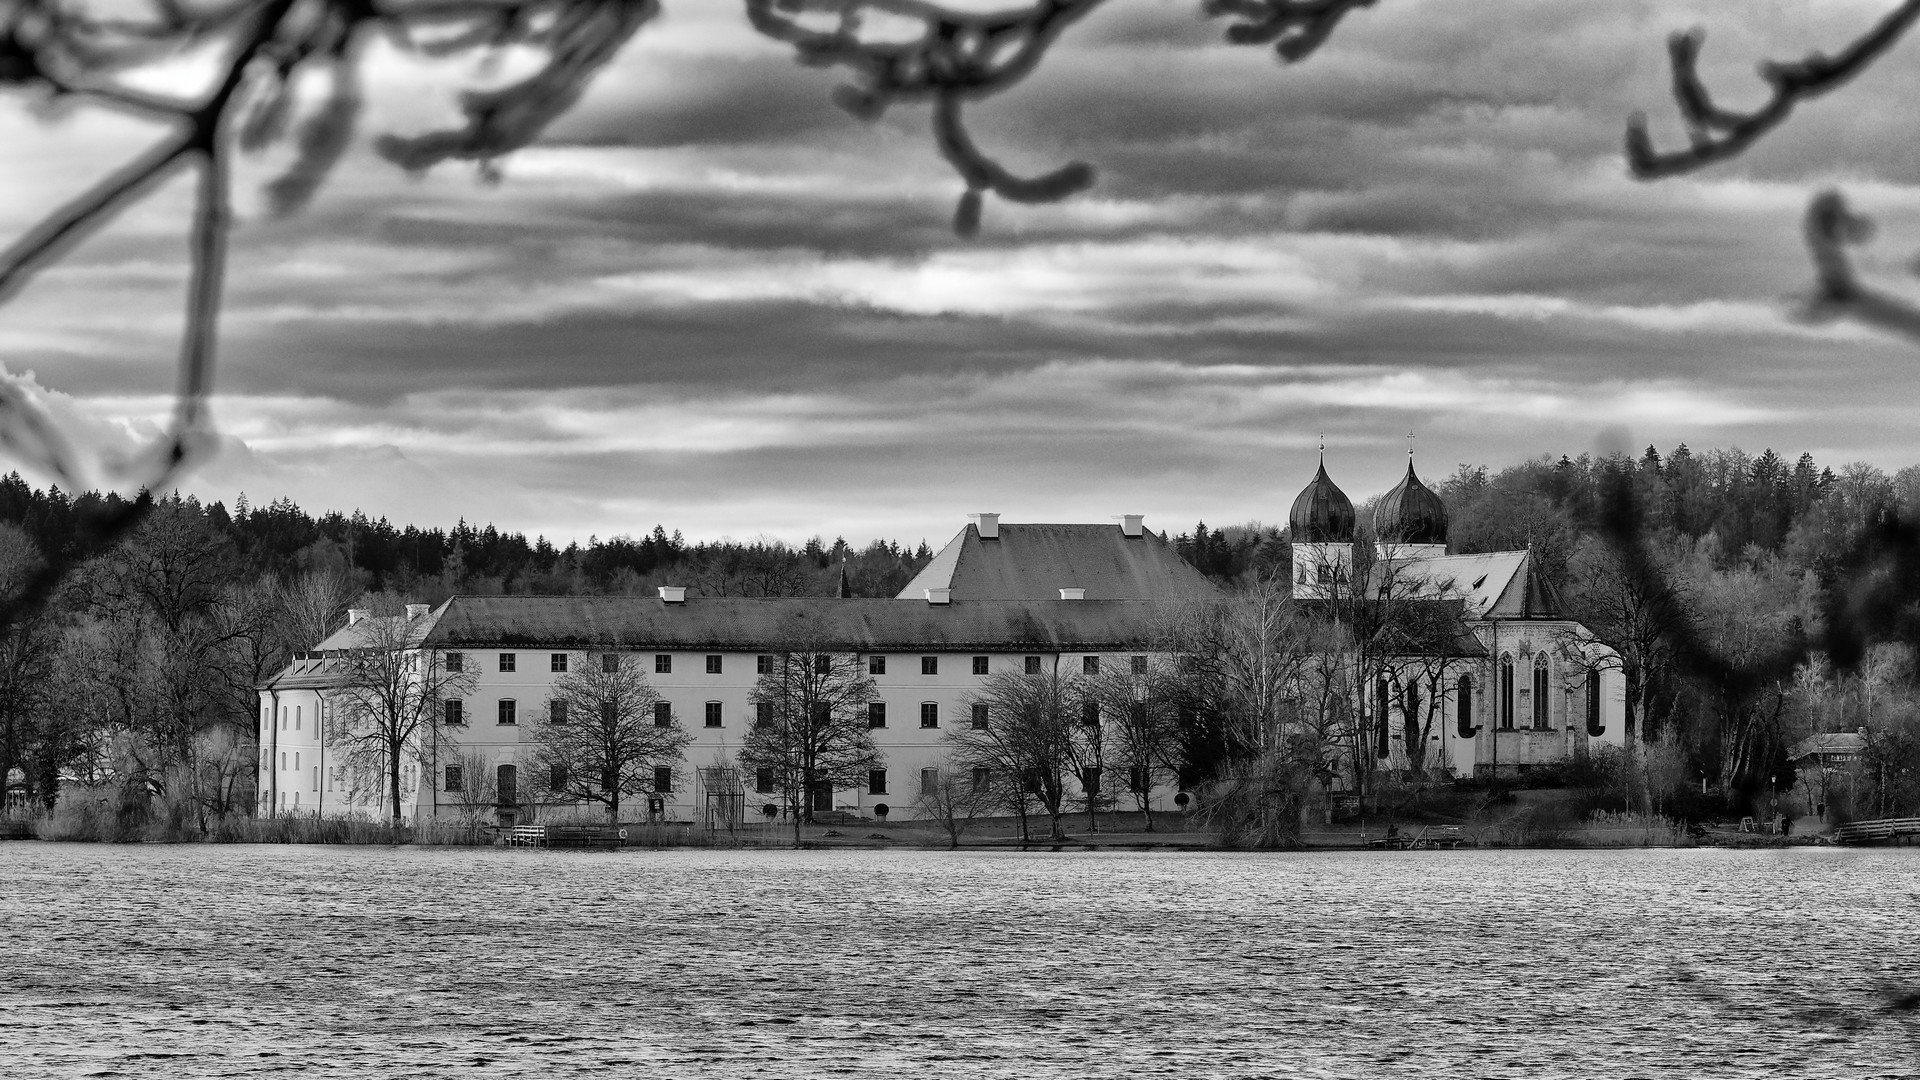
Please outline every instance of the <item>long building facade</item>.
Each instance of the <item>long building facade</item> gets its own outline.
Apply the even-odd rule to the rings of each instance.
[[[261,686],[260,812],[271,814],[391,813],[390,789],[348,769],[324,733],[338,722],[349,656],[373,638],[407,651],[412,671],[458,671],[458,692],[433,705],[436,731],[403,761],[399,814],[413,822],[474,815],[475,770],[487,771],[488,816],[504,821],[539,815],[527,770],[529,732],[547,710],[556,678],[612,656],[642,672],[691,740],[680,760],[658,764],[650,793],[629,802],[622,818],[704,822],[780,804],[767,779],[736,767],[754,713],[751,694],[770,663],[799,647],[853,656],[878,690],[868,727],[883,759],[862,784],[809,796],[815,811],[905,819],[950,766],[944,735],[969,722],[984,680],[997,673],[1138,671],[1165,658],[1155,652],[1169,604],[1223,602],[1223,593],[1134,515],[1110,525],[1002,524],[994,514],[979,514],[894,599],[698,597],[668,586],[655,597],[456,596],[433,610],[416,604],[399,617],[353,612],[349,623]],[[1375,717],[1381,763],[1463,774],[1544,766],[1624,739],[1618,660],[1559,612],[1523,552],[1445,555],[1444,510],[1410,470],[1375,531],[1386,538],[1370,573],[1397,573],[1458,610],[1459,642],[1422,683],[1389,664],[1358,709]],[[1309,604],[1337,589],[1353,563],[1354,511],[1322,468],[1291,514],[1295,597]],[[1177,776],[1152,776],[1147,796],[1156,811],[1184,805]],[[1406,718],[1417,713],[1432,744],[1410,753]]]

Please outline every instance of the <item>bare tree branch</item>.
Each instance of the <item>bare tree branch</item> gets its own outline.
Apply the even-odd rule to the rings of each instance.
[[[1920,18],[1920,0],[1907,0],[1833,58],[1816,51],[1796,62],[1771,61],[1760,64],[1759,75],[1771,88],[1771,97],[1758,109],[1744,113],[1718,107],[1699,76],[1696,63],[1706,35],[1699,29],[1672,35],[1669,40],[1674,96],[1689,129],[1690,147],[1665,154],[1654,149],[1643,114],[1636,114],[1627,122],[1626,151],[1630,168],[1637,177],[1649,179],[1679,174],[1738,155],[1786,119],[1798,101],[1816,97],[1845,84],[1873,63]]]
[[[1872,236],[1872,222],[1851,212],[1839,190],[1829,190],[1817,195],[1809,206],[1804,221],[1805,240],[1816,269],[1816,290],[1806,311],[1808,317],[1817,321],[1845,316],[1920,342],[1920,305],[1859,283],[1845,247],[1864,244]]]
[[[1204,9],[1207,15],[1243,19],[1227,29],[1227,41],[1236,44],[1275,44],[1275,51],[1284,62],[1297,62],[1307,57],[1326,41],[1343,17],[1354,9],[1372,7],[1376,0],[1205,0]]]
[[[982,99],[1010,87],[1030,73],[1064,29],[1100,5],[1105,0],[1037,0],[1024,8],[990,13],[961,12],[921,0],[745,0],[751,25],[767,36],[793,45],[802,64],[847,67],[861,83],[837,88],[833,100],[857,118],[875,120],[895,101],[934,101],[934,130],[939,149],[968,185],[955,210],[954,229],[962,237],[977,233],[984,191],[1018,202],[1055,202],[1092,185],[1096,175],[1090,165],[1077,161],[1036,177],[1020,178],[978,148],[964,127],[961,112],[964,101]],[[861,35],[867,13],[878,13],[922,22],[921,34],[909,40],[868,40]],[[810,30],[801,20],[809,12],[839,16],[833,30]]]

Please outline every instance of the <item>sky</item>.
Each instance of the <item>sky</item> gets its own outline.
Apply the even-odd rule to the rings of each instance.
[[[460,164],[408,176],[371,151],[374,138],[447,124],[461,94],[521,70],[371,47],[363,58],[368,104],[351,151],[309,208],[276,219],[258,194],[285,154],[241,160],[214,410],[220,438],[179,486],[203,499],[294,502],[432,526],[466,519],[565,541],[677,528],[689,537],[944,540],[980,510],[1014,521],[1098,522],[1138,512],[1157,530],[1283,519],[1325,440],[1328,471],[1357,502],[1397,482],[1412,432],[1420,473],[1435,483],[1464,463],[1499,468],[1545,454],[1729,445],[1896,469],[1920,461],[1920,347],[1847,323],[1810,324],[1798,315],[1811,278],[1798,223],[1812,193],[1837,183],[1880,230],[1858,261],[1865,274],[1920,296],[1904,265],[1920,244],[1919,39],[1906,42],[1848,88],[1811,104],[1740,160],[1651,184],[1627,176],[1620,150],[1626,117],[1643,110],[1663,147],[1682,143],[1665,68],[1669,32],[1705,27],[1707,82],[1735,108],[1762,100],[1755,62],[1839,48],[1893,6],[1892,0],[1387,0],[1350,16],[1320,53],[1289,67],[1264,48],[1229,46],[1195,0],[1111,0],[1065,33],[1032,77],[967,112],[976,142],[1019,173],[1084,159],[1099,171],[1095,187],[1062,203],[1018,207],[990,197],[978,237],[958,240],[948,226],[961,183],[933,148],[925,107],[902,103],[868,124],[831,104],[844,73],[796,65],[790,47],[758,36],[730,0],[669,0],[570,112],[486,183]],[[188,190],[178,183],[156,190],[0,308],[0,375],[109,458],[151,438],[169,411],[181,317]],[[128,117],[0,99],[0,230],[15,235],[158,136]],[[153,85],[193,85],[190,58],[149,74]]]

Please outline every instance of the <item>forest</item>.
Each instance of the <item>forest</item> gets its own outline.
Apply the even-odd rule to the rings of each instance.
[[[932,555],[927,545],[812,539],[797,547],[776,539],[687,541],[676,529],[566,545],[460,522],[449,530],[332,512],[315,517],[284,498],[259,508],[164,496],[124,540],[90,549],[86,521],[122,508],[120,495],[37,490],[13,474],[0,481],[0,588],[12,593],[50,556],[76,565],[47,604],[17,613],[0,640],[0,766],[14,801],[53,805],[63,784],[120,783],[154,795],[189,789],[193,798],[164,800],[175,812],[220,817],[249,809],[255,788],[255,685],[339,626],[349,605],[385,610],[467,594],[650,594],[655,584],[686,584],[694,595],[831,595],[892,596]],[[1889,474],[1870,464],[1821,465],[1810,457],[1679,446],[1666,454],[1543,457],[1499,470],[1463,465],[1435,486],[1448,504],[1454,552],[1529,549],[1566,608],[1622,655],[1639,753],[1632,776],[1611,779],[1633,809],[1698,817],[1754,805],[1795,783],[1790,747],[1817,732],[1864,732],[1868,743],[1857,783],[1833,785],[1832,813],[1868,817],[1920,810],[1920,700],[1913,644],[1920,631],[1920,548],[1906,522],[1920,519],[1920,466]],[[1212,529],[1203,523],[1172,538],[1184,558],[1231,590],[1246,592],[1291,570],[1284,530],[1250,521]]]

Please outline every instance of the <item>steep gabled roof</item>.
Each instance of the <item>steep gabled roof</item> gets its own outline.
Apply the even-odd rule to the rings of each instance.
[[[258,685],[256,689],[284,689],[323,688],[337,684],[341,669],[340,656],[346,651],[367,646],[371,640],[390,642],[404,648],[418,648],[449,606],[443,603],[441,607],[411,620],[403,616],[370,616],[343,626],[315,645],[311,651],[296,654],[290,664]]]
[[[1549,585],[1534,572],[1530,551],[1515,551],[1429,557],[1418,559],[1413,571],[1429,577],[1436,593],[1463,598],[1467,617],[1482,619],[1560,618],[1561,606]]]
[[[491,596],[452,598],[424,643],[432,648],[673,649],[728,651],[776,651],[804,646],[835,651],[979,650],[1096,651],[1145,648],[1158,621],[1156,606],[1140,600],[958,601],[945,605],[887,599],[692,597],[676,604],[645,597],[563,597]]]
[[[964,527],[898,595],[898,599],[924,601],[926,589],[950,588],[952,600],[1058,600],[1061,588],[1084,588],[1087,600],[1141,600],[1221,596],[1221,590],[1185,561],[1165,538],[1145,529],[1139,537],[1126,537],[1119,525],[1079,524],[1002,524],[997,525],[998,539],[983,539],[974,524]]]

